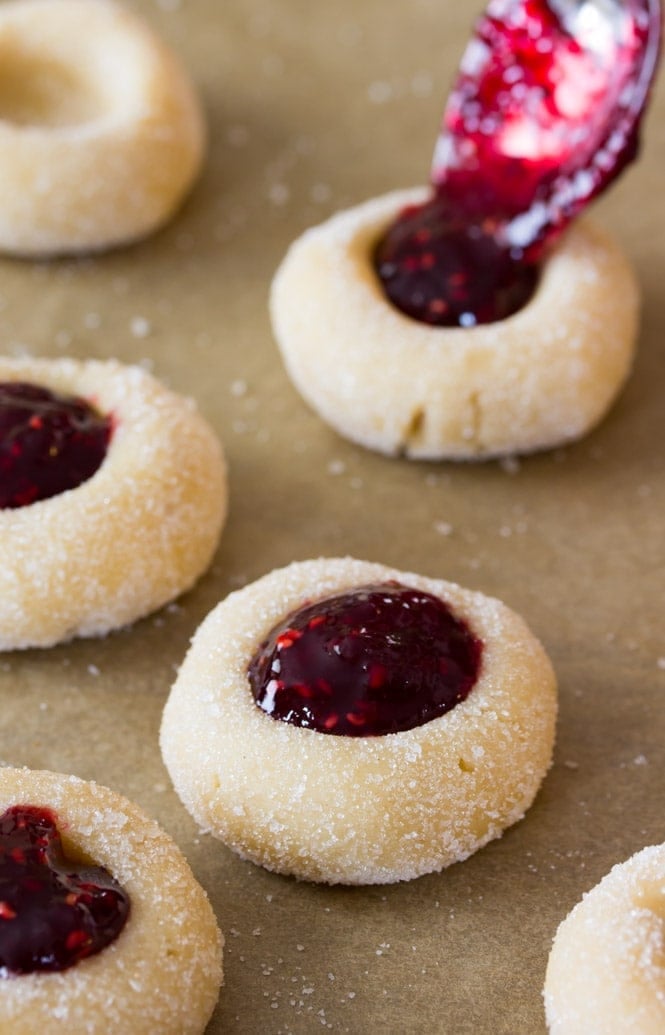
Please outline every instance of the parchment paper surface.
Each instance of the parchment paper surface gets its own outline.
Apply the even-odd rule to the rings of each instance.
[[[312,1032],[543,1035],[542,984],[551,938],[567,911],[611,866],[645,845],[663,841],[665,695],[664,581],[665,277],[665,83],[661,80],[647,121],[642,158],[595,208],[634,261],[643,291],[643,320],[636,366],[629,385],[601,427],[575,446],[513,462],[470,465],[412,463],[375,456],[336,437],[301,401],[286,378],[272,339],[266,304],[270,280],[289,243],[302,230],[340,208],[393,188],[425,182],[443,103],[479,6],[431,0],[334,0],[142,0],[134,4],[179,51],[202,92],[210,128],[210,151],[202,179],[170,227],[138,246],[96,258],[42,263],[0,261],[0,323],[4,352],[117,358],[146,364],[173,388],[194,396],[224,442],[230,465],[231,513],[214,565],[193,592],[161,612],[108,638],[0,657],[0,758],[7,763],[70,772],[105,783],[137,801],[175,837],[209,894],[226,937],[226,984],[208,1032],[265,1035]],[[556,761],[527,819],[465,863],[409,884],[368,890],[309,886],[261,871],[197,830],[172,791],[156,742],[163,703],[193,631],[211,607],[234,588],[294,559],[347,554],[449,579],[500,597],[524,615],[553,658],[561,684]]]

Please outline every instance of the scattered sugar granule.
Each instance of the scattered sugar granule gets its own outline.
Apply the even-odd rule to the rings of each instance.
[[[325,183],[317,183],[312,186],[310,190],[310,196],[312,201],[318,204],[323,204],[327,202],[331,199],[332,193],[331,187]]]
[[[66,330],[58,330],[54,337],[55,344],[57,348],[62,349],[68,348],[72,342],[72,334]]]
[[[517,475],[521,469],[521,464],[519,459],[514,456],[506,456],[500,459],[499,464],[500,467],[503,472],[510,475]]]
[[[246,395],[248,390],[248,386],[246,381],[242,379],[236,379],[231,383],[230,388],[231,395],[238,398]]]
[[[658,669],[663,670],[665,670],[665,656],[660,656],[657,660],[656,664]]]
[[[355,46],[363,39],[363,32],[361,26],[356,23],[348,23],[338,28],[337,37],[341,45]]]
[[[133,336],[140,339],[148,337],[152,330],[152,326],[149,320],[143,316],[137,315],[132,318],[130,322],[130,331]]]
[[[392,99],[394,93],[392,85],[388,81],[378,80],[373,82],[368,86],[367,93],[368,99],[375,104],[382,104],[387,102]]]
[[[453,526],[451,523],[444,521],[439,521],[434,523],[434,530],[439,534],[443,536],[450,536],[453,532]]]
[[[433,88],[433,80],[431,75],[426,72],[419,72],[414,75],[411,80],[411,92],[418,97],[427,97],[431,95]]]
[[[243,125],[233,125],[227,131],[227,140],[230,145],[234,147],[243,147],[249,142],[250,136],[248,128]]]
[[[278,182],[271,185],[268,192],[268,196],[271,203],[277,206],[283,206],[289,201],[290,195],[290,189],[286,184]]]

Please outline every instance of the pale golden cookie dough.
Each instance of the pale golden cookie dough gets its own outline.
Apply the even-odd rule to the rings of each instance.
[[[636,338],[638,299],[634,275],[616,244],[587,219],[572,226],[545,263],[535,295],[522,310],[503,321],[471,328],[430,327],[407,317],[388,302],[373,267],[372,253],[383,232],[405,205],[424,201],[426,190],[394,192],[344,212],[305,233],[291,247],[275,277],[271,297],[272,324],[289,376],[306,401],[340,434],[373,450],[415,458],[478,459],[548,448],[580,437],[603,417],[629,373]]]
[[[242,856],[278,872],[327,883],[374,884],[407,880],[462,860],[525,815],[550,764],[556,716],[555,677],[543,649],[520,618],[499,602],[449,583],[347,558],[301,562],[273,572],[230,596],[210,613],[197,632],[166,704],[161,731],[162,753],[176,790],[195,820]],[[447,713],[417,728],[384,736],[360,738],[328,735],[272,719],[254,703],[246,668],[259,645],[278,622],[301,605],[356,586],[392,579],[443,598],[485,644],[480,678],[468,698]]]
[[[187,74],[175,55],[134,14],[107,0],[10,0],[0,4],[0,251],[23,256],[43,256],[100,250],[140,239],[167,221],[178,207],[199,171],[205,146],[205,129],[201,108]]]
[[[101,635],[150,613],[191,587],[208,566],[217,545],[227,506],[226,471],[220,443],[191,400],[173,393],[139,367],[124,366],[116,362],[0,358],[0,381],[26,381],[87,399],[100,413],[113,415],[113,431],[105,459],[92,477],[75,488],[21,508],[0,510],[0,650],[50,645],[76,637]]]
[[[665,1030],[665,844],[646,848],[616,867],[577,904],[558,929],[548,963],[544,993],[547,1020],[551,1035],[661,1035]]]
[[[100,952],[61,972],[0,977],[0,1031],[19,1035],[40,1033],[79,1035],[201,1035],[215,1006],[222,979],[222,938],[206,894],[195,879],[183,855],[171,839],[134,804],[104,787],[72,776],[4,767],[0,772],[0,813],[17,804],[47,807],[54,812],[66,853],[105,867],[130,896],[130,917],[116,940]]]

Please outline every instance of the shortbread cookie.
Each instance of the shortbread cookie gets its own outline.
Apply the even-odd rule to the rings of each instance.
[[[0,917],[0,1029],[13,1035],[33,1035],[38,1032],[97,1035],[194,1035],[203,1032],[215,1006],[222,977],[222,938],[208,900],[174,842],[133,804],[106,788],[64,774],[0,768],[0,881],[3,890]],[[92,946],[98,936],[106,943]]]
[[[446,582],[346,558],[302,562],[274,572],[230,596],[213,610],[198,630],[167,702],[161,732],[162,753],[178,794],[195,819],[242,856],[278,872],[327,883],[368,884],[408,880],[464,859],[525,814],[551,761],[556,709],[555,679],[547,657],[522,620],[501,603]]]
[[[0,650],[49,645],[78,636],[101,635],[151,612],[189,588],[210,564],[226,512],[226,475],[221,446],[191,401],[170,391],[143,370],[113,362],[0,358],[0,635]],[[90,440],[82,435],[89,424]]]
[[[337,432],[371,449],[416,458],[479,459],[555,446],[582,436],[603,417],[629,373],[636,337],[638,298],[633,273],[616,244],[592,222],[584,220],[572,226],[544,262],[534,295],[524,307],[505,320],[473,327],[434,327],[411,319],[392,306],[386,298],[372,261],[376,244],[404,206],[425,201],[427,191],[413,190],[388,194],[340,214],[310,230],[292,245],[274,280],[270,305],[274,330],[289,375],[304,398]]]
[[[661,1035],[665,1030],[665,845],[647,847],[614,869],[578,903],[558,929],[549,959],[544,992],[547,1019],[551,1035]]]
[[[181,202],[200,169],[206,135],[200,105],[185,70],[177,59],[136,16],[107,0],[7,0],[0,9],[0,251],[26,256],[45,256],[103,249],[139,239],[167,221]]]

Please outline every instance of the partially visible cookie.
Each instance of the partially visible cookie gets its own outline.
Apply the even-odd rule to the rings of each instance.
[[[79,397],[109,422],[108,443],[98,454],[100,465],[78,485],[44,498],[34,498],[36,483],[67,462],[67,440],[81,438],[80,419],[74,416],[70,435],[62,435],[62,419],[53,421],[53,440],[44,439],[48,400],[34,401],[35,413],[0,435],[0,466],[3,472],[2,494],[10,478],[26,464],[25,486],[17,475],[15,496],[3,500],[0,512],[0,650],[50,645],[79,636],[101,635],[147,614],[189,589],[210,563],[225,518],[227,499],[225,463],[220,443],[191,400],[170,391],[143,370],[114,362],[0,358],[0,427],[20,402],[11,393],[21,386],[51,392],[60,398]],[[76,454],[70,462],[77,468],[81,458]]]
[[[62,774],[0,768],[0,879],[3,891],[0,943],[0,1029],[13,1035],[33,1035],[38,1032],[99,1035],[201,1035],[214,1009],[222,979],[222,938],[209,902],[175,843],[132,803],[104,787]],[[116,893],[127,901],[127,917],[121,929],[102,950],[86,957],[85,932],[75,927],[61,940],[69,912],[82,900],[81,915],[85,921],[92,894],[87,885],[100,879],[99,867],[106,871]],[[49,863],[64,863],[64,881],[72,888],[63,899],[59,879],[41,877],[44,855]],[[102,896],[97,924],[108,924],[113,909]],[[65,859],[48,842],[53,836],[53,823],[61,837]],[[84,956],[60,969],[60,956],[76,951]],[[60,894],[59,905],[49,908],[47,896]],[[20,885],[23,880],[31,881],[32,897]],[[75,880],[81,865],[88,868]],[[17,834],[23,837],[18,849]]]
[[[504,320],[474,327],[433,327],[405,316],[387,300],[373,264],[373,252],[384,231],[406,205],[424,201],[427,190],[392,192],[339,214],[307,232],[292,245],[275,277],[270,298],[273,327],[288,373],[305,400],[340,434],[373,450],[415,458],[479,459],[548,448],[580,437],[601,420],[629,374],[636,339],[638,296],[634,275],[616,243],[594,223],[584,219],[570,229],[545,261],[534,296],[521,310]]]
[[[205,146],[205,128],[200,104],[181,62],[136,15],[109,0],[9,0],[0,5],[0,203],[0,251],[23,256],[45,256],[102,250],[141,238],[166,222],[183,200],[199,170]]]
[[[347,558],[300,562],[276,571],[228,597],[212,611],[196,633],[166,705],[161,730],[162,754],[178,794],[198,823],[244,857],[278,872],[327,883],[368,884],[407,880],[462,860],[524,816],[550,764],[556,717],[555,678],[545,652],[521,619],[500,602],[443,581]],[[287,657],[304,659],[305,672],[287,676]]]
[[[544,991],[547,1022],[552,1035],[659,1035],[665,1031],[665,845],[647,847],[613,869],[574,908],[558,929],[549,958]]]

